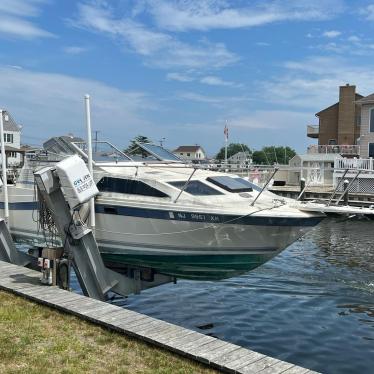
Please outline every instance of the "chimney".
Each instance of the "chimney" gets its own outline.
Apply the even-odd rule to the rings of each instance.
[[[355,108],[356,86],[347,84],[344,86],[340,86],[339,93],[339,99],[338,122],[338,144],[343,145],[351,145],[355,144]]]

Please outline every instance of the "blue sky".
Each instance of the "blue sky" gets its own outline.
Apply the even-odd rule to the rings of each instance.
[[[173,148],[182,144],[201,144],[212,156],[224,143],[223,128],[227,119],[229,126],[229,141],[247,143],[254,150],[266,145],[288,145],[302,153],[311,142],[306,136],[306,124],[317,124],[315,113],[337,101],[339,84],[356,84],[358,92],[364,95],[374,93],[374,1],[314,0],[231,1],[227,0],[112,0],[0,0],[0,106],[10,111],[16,120],[23,125],[23,142],[37,145],[50,136],[71,133],[84,136],[83,94],[89,93],[92,98],[92,127],[100,132],[99,137],[124,147],[137,134],[145,135],[156,141],[166,137],[166,147]]]

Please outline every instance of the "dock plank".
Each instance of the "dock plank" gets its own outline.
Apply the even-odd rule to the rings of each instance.
[[[107,303],[63,290],[56,287],[45,286],[40,284],[40,273],[26,268],[0,261],[0,289],[8,291],[62,311],[130,336],[134,336],[145,341],[204,363],[227,373],[244,374],[248,373],[275,374],[314,374],[315,372],[250,350],[195,331],[191,330]]]

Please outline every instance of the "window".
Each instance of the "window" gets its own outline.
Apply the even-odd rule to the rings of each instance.
[[[374,157],[374,143],[369,143],[368,148],[369,146],[369,157]]]
[[[4,139],[5,143],[13,143],[13,134],[5,133],[4,134]]]
[[[188,184],[184,191],[191,194],[192,195],[202,196],[207,195],[222,195],[223,193],[207,185],[200,181],[196,180],[191,180]],[[185,185],[187,181],[177,181],[173,182],[169,182],[167,183],[177,188],[182,189],[184,185]]]
[[[328,143],[330,144],[328,145],[336,145],[337,143],[336,139],[330,139]]]
[[[374,132],[374,108],[373,108],[371,109],[370,110],[370,117],[369,122],[370,120],[369,124],[370,132]]]
[[[208,181],[230,192],[249,192],[253,191],[253,190],[252,186],[248,183],[248,185],[245,180],[241,178],[234,178],[227,176],[217,176],[213,177],[208,177],[207,180]]]
[[[108,177],[103,177],[97,185],[99,191],[106,192],[112,192],[128,194],[157,197],[169,197],[165,193],[154,188],[141,181],[138,180],[124,179]]]
[[[253,190],[258,191],[258,192],[262,190],[262,188],[253,183],[249,182],[249,181],[242,178],[234,178],[237,182],[241,183],[246,186],[253,189]]]
[[[190,155],[190,153],[187,153],[188,158]]]

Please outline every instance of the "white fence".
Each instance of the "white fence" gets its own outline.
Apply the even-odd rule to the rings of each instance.
[[[374,162],[373,158],[365,159],[358,159],[355,158],[351,159],[336,159],[334,163],[334,169],[337,170],[337,169],[346,170],[348,169],[351,170],[374,171]]]

